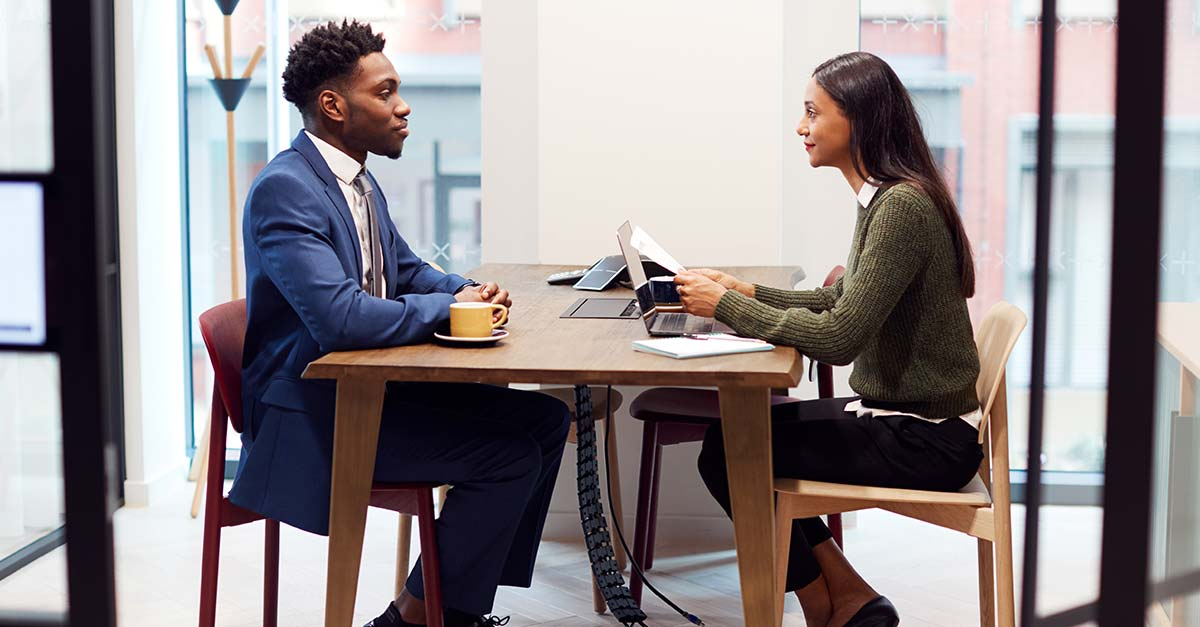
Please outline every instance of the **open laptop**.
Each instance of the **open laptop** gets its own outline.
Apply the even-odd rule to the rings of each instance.
[[[659,312],[654,302],[651,288],[639,259],[640,253],[631,245],[632,228],[627,220],[617,231],[619,245],[626,260],[626,264],[647,331],[652,336],[675,336],[716,332],[733,333],[732,329],[712,318],[705,318],[684,313]]]

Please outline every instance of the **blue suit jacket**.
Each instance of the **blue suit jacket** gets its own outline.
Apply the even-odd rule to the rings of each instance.
[[[398,233],[381,192],[376,194],[381,230],[387,298],[370,297],[362,288],[362,258],[354,220],[336,179],[312,141],[301,130],[290,148],[273,158],[251,185],[244,212],[243,233],[247,279],[248,322],[243,359],[243,407],[245,419],[240,466],[229,498],[236,504],[314,533],[327,534],[331,468],[335,390],[333,382],[304,380],[299,377],[308,363],[326,353],[425,342],[447,319],[454,292],[469,281],[460,276],[438,272],[415,255]]]

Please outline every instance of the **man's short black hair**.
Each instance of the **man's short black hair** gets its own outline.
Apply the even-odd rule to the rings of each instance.
[[[332,21],[314,28],[305,34],[289,51],[285,69],[282,75],[284,97],[306,115],[312,112],[316,94],[329,87],[339,85],[353,75],[361,58],[375,52],[382,52],[385,42],[383,35],[374,33],[369,25],[354,21],[343,21],[340,25]]]

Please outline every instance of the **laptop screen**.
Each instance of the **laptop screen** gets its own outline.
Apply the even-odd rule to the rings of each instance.
[[[631,245],[632,228],[627,220],[618,230],[618,241],[628,269],[631,282],[634,287],[639,307],[642,313],[642,318],[648,329],[652,326],[656,310],[651,289],[646,277],[644,269],[641,263],[640,252]]]
[[[631,243],[632,233],[632,228],[629,222],[627,221],[618,228],[618,240],[628,269],[631,282],[635,289],[644,283],[647,283],[647,278],[643,267],[640,260],[640,251],[633,247]]]

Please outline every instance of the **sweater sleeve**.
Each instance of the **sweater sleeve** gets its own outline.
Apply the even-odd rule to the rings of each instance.
[[[801,307],[777,307],[730,290],[721,299],[716,308],[716,318],[741,334],[796,348],[816,360],[834,365],[850,364],[881,327],[928,257],[929,239],[927,224],[929,214],[921,207],[899,197],[892,197],[878,207],[868,227],[852,281],[829,308],[819,312]]]
[[[830,309],[842,294],[842,279],[840,276],[833,285],[809,290],[788,290],[755,284],[755,299],[772,307],[781,309],[802,308],[815,312],[820,312]]]

